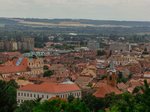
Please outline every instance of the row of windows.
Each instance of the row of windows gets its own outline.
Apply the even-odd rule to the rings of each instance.
[[[44,71],[39,69],[37,70],[31,71],[31,74],[34,74],[32,75],[37,74],[42,74],[43,72]]]
[[[19,100],[19,98],[17,102],[19,103],[23,103],[25,101],[23,100]]]
[[[48,99],[50,97],[47,95],[42,95],[31,93],[22,93],[18,92],[18,96],[21,96],[35,98],[44,98]],[[76,93],[73,93],[69,94],[71,93],[67,94],[64,94],[56,95],[61,98],[66,98],[70,95],[72,94],[74,97],[78,97],[82,94],[79,92],[74,92]]]
[[[34,65],[43,64],[43,62],[38,62],[34,63],[29,63],[29,65]]]
[[[67,94],[56,95],[59,97],[62,98],[68,98],[70,96],[68,95],[73,95],[75,97],[79,97],[81,95],[80,92],[77,92],[73,93],[69,94],[71,93]]]
[[[35,94],[29,93],[19,93],[18,91],[18,96],[30,97],[33,98],[31,97],[36,98],[44,98],[44,95]],[[46,98],[48,99],[49,97],[47,94]]]

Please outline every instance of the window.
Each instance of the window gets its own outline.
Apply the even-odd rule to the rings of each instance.
[[[112,80],[112,77],[110,75],[109,80]]]
[[[18,93],[18,96],[20,96],[20,93]]]
[[[47,94],[47,100],[49,98]]]
[[[32,97],[32,94],[30,94],[30,97]]]
[[[21,96],[23,96],[23,93],[21,93]]]
[[[26,96],[26,93],[24,93],[24,96]]]
[[[34,94],[34,97],[36,97],[36,94]]]
[[[44,98],[44,95],[42,95],[42,98]]]
[[[29,97],[29,93],[27,93],[27,97]]]

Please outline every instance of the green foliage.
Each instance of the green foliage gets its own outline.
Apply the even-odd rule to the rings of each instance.
[[[76,47],[69,45],[65,44],[63,45],[56,45],[52,47],[58,49],[63,50],[72,50]]]
[[[68,98],[68,102],[72,102],[74,100],[74,96],[73,95],[69,95]]]
[[[150,105],[149,107],[150,101],[150,89],[148,83],[147,85],[147,81],[144,81],[144,86],[142,87],[136,87],[134,91],[132,92],[137,93],[135,96],[129,93],[124,93],[119,97],[121,98],[117,98],[115,102],[111,104],[113,105],[110,106],[110,108],[109,112],[150,112]],[[139,93],[140,90],[144,92],[143,94]]]
[[[106,108],[104,106],[104,100],[103,99],[99,99],[94,96],[90,94],[88,94],[84,96],[83,99],[83,100],[88,108],[90,109],[90,111],[96,112],[101,109],[102,109]]]
[[[106,55],[106,52],[103,50],[97,50],[97,56],[101,56]]]
[[[38,100],[34,100],[36,101],[25,101],[14,111],[17,112],[33,112],[33,108],[37,105],[38,105],[39,101],[38,103]]]
[[[128,80],[128,78],[125,78],[122,73],[123,72],[119,72],[118,75],[118,76],[117,82],[121,83],[120,82],[126,83]]]
[[[46,70],[48,70],[50,68],[46,65],[44,65],[43,69]]]
[[[53,71],[49,70],[47,71],[45,71],[43,77],[49,77],[53,75],[55,73]]]
[[[8,82],[7,82],[0,80],[0,87],[1,85],[0,90],[0,112],[11,112],[15,109],[17,105],[16,98],[16,88],[18,87],[15,81],[13,80],[12,80]]]
[[[68,102],[60,99],[53,99],[55,100],[46,101],[34,107],[33,112],[90,112],[86,106],[85,103],[78,99],[74,99],[72,102]]]

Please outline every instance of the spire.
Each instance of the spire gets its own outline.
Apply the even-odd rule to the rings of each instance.
[[[109,71],[115,72],[116,70],[115,69],[114,62],[112,60],[110,63]]]

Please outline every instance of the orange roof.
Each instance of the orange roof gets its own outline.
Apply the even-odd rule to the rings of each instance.
[[[4,74],[11,73],[23,72],[27,71],[27,68],[28,64],[27,66],[28,62],[28,58],[23,58],[22,63],[21,61],[20,65],[16,66],[16,63],[18,59],[15,59],[11,61],[9,61],[4,64],[0,66],[0,73]]]
[[[107,84],[108,83],[101,83],[99,88],[98,89],[94,94],[94,96],[101,98],[105,97],[105,95],[112,93],[119,94],[123,93],[115,87],[112,86]]]
[[[27,67],[25,66],[0,66],[0,73],[5,74],[10,73],[14,73],[23,72],[27,71]]]
[[[82,90],[75,84],[64,84],[50,83],[44,83],[40,84],[31,84],[24,86],[18,89],[24,91],[41,92],[44,93],[46,92],[47,93],[59,93],[66,92],[77,91]]]

